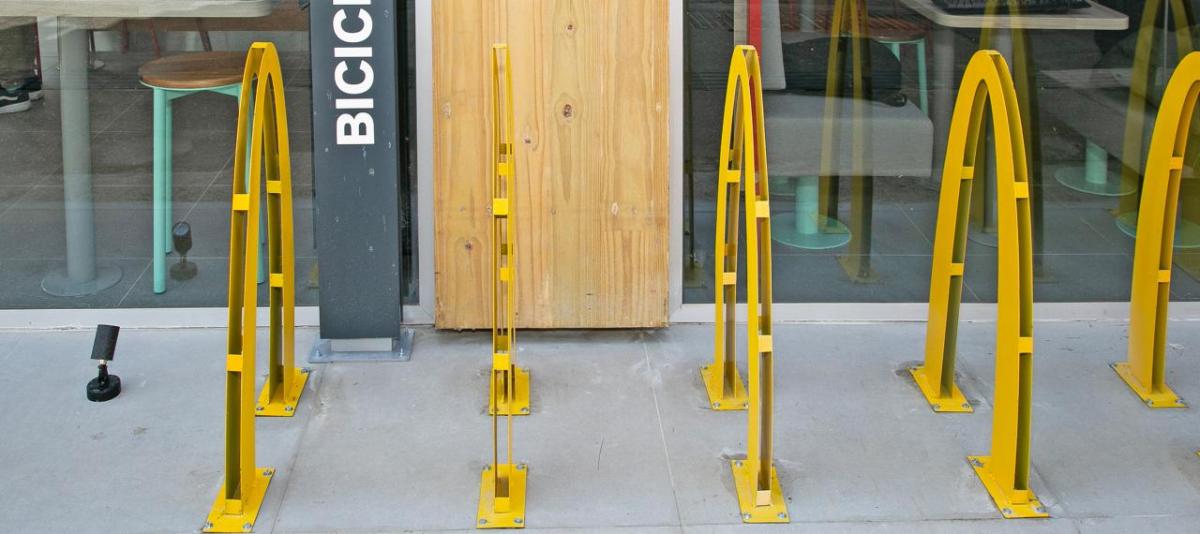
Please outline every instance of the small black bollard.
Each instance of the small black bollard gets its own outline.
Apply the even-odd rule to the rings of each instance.
[[[108,374],[107,364],[114,359],[115,350],[119,331],[117,326],[100,324],[97,328],[91,359],[100,361],[98,368],[98,376],[87,383],[86,392],[88,400],[95,402],[104,402],[112,399],[119,395],[121,390],[121,384],[119,376]]]

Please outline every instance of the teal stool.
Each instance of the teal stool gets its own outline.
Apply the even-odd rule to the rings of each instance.
[[[880,37],[875,39],[880,43],[886,45],[897,59],[901,59],[901,45],[915,45],[917,58],[919,102],[920,109],[927,115],[929,114],[927,66],[926,53],[926,40],[924,35],[906,38],[898,37]]]
[[[153,248],[153,290],[157,295],[166,291],[166,257],[173,249],[171,230],[173,224],[172,201],[172,146],[173,140],[172,101],[201,92],[211,92],[240,98],[245,55],[238,52],[198,52],[168,56],[146,63],[139,68],[139,77],[142,84],[153,89]],[[264,282],[266,274],[265,253],[260,255],[258,282]],[[260,232],[260,248],[265,242],[265,232]],[[260,228],[265,228],[266,220],[260,220]]]

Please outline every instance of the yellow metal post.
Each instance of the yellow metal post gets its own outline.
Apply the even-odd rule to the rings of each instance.
[[[953,383],[954,355],[973,180],[984,170],[979,150],[984,133],[985,110],[991,110],[996,155],[998,246],[996,380],[990,456],[971,456],[967,458],[1005,518],[1042,517],[1049,515],[1029,487],[1030,427],[1032,396],[1032,226],[1030,212],[1030,186],[1023,128],[1016,90],[1005,59],[994,50],[977,51],[967,66],[952,117],[943,176],[933,257],[925,364],[911,372],[932,406],[953,402],[961,409],[970,409]]]
[[[524,528],[527,466],[513,463],[513,415],[528,414],[528,373],[514,365],[515,354],[516,266],[515,175],[511,66],[507,44],[495,44],[491,51],[492,77],[492,148],[494,168],[492,186],[492,245],[493,289],[492,366],[489,383],[489,411],[492,417],[493,442],[492,461],[482,472],[477,528]],[[507,421],[505,463],[500,463],[500,418],[503,414]]]
[[[248,532],[252,529],[274,470],[255,466],[255,413],[254,394],[258,248],[261,212],[260,191],[266,178],[270,282],[270,356],[273,375],[291,367],[294,332],[293,311],[293,238],[290,194],[291,190],[286,113],[279,57],[272,43],[254,43],[249,51],[242,81],[232,188],[226,365],[227,383],[225,479],[204,525],[204,532]],[[303,384],[303,378],[283,375],[276,386],[269,385],[264,393]],[[272,392],[266,398],[276,399]]]
[[[1112,365],[1117,373],[1150,408],[1178,408],[1186,405],[1165,383],[1165,351],[1173,249],[1181,185],[1200,84],[1200,52],[1193,52],[1184,57],[1177,67],[1164,93],[1155,123],[1142,184],[1132,278],[1128,351],[1128,361]]]
[[[718,221],[718,227],[730,230],[718,242],[718,285],[731,289],[736,283],[736,259],[737,203],[741,180],[745,180],[746,188],[744,192],[747,252],[747,351],[749,388],[745,398],[748,405],[747,455],[745,459],[730,461],[742,520],[748,523],[785,523],[789,521],[786,504],[772,459],[773,344],[771,315],[772,293],[771,235],[768,179],[760,68],[756,49],[751,46],[737,46],[731,60],[723,126],[718,209],[725,218]],[[722,302],[722,292],[718,291],[717,320],[717,361],[709,369],[714,371],[724,365],[726,370],[733,369],[733,326],[735,293],[730,289]],[[709,373],[706,380],[713,376],[727,376]]]

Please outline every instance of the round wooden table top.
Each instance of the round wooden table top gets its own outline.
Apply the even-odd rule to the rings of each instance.
[[[194,52],[163,57],[143,64],[139,69],[139,76],[142,82],[148,85],[168,89],[202,89],[218,87],[241,82],[245,65],[246,54],[242,52]]]

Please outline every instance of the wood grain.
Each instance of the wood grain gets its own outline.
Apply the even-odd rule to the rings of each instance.
[[[493,42],[507,42],[511,47],[516,131],[518,254],[518,326],[524,328],[591,328],[663,326],[668,320],[668,0],[440,0],[433,3],[434,158],[436,326],[443,328],[488,328],[488,292],[490,79],[489,48]]]

